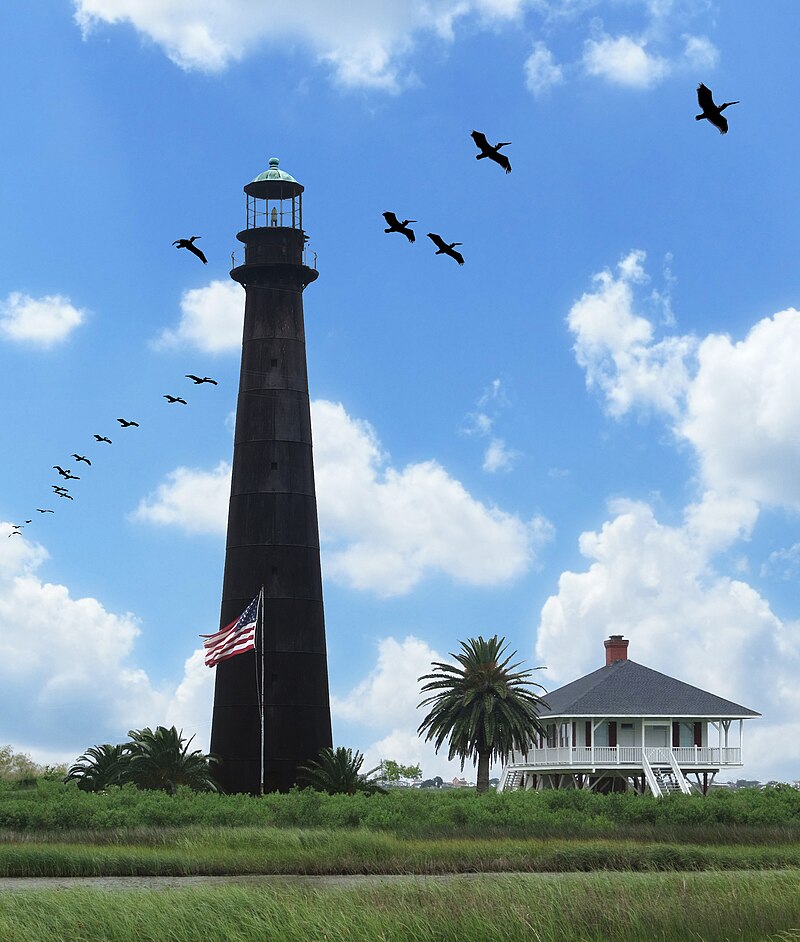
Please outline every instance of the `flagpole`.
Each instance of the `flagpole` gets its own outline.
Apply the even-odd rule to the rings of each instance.
[[[262,584],[259,601],[261,618],[261,702],[260,706],[261,726],[261,758],[260,781],[260,795],[264,796],[265,788],[265,721],[264,712],[265,708],[264,685],[264,653],[265,641],[264,618],[264,588]]]

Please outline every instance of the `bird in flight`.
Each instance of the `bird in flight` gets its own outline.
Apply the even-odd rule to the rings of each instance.
[[[59,497],[62,497],[70,500],[74,500],[74,498],[65,490],[60,490],[56,492]]]
[[[111,444],[112,440],[104,436],[99,435],[96,433],[93,434],[97,442],[105,442]]]
[[[58,466],[53,466],[53,469],[57,470],[62,477],[67,478],[70,476],[70,469],[66,470]]]
[[[44,513],[53,513],[55,512],[51,509],[46,509],[36,508],[37,512]]]
[[[731,105],[739,103],[739,101],[725,102],[718,107],[714,102],[711,90],[702,83],[697,86],[697,94],[698,102],[702,110],[702,114],[696,115],[694,119],[698,121],[705,118],[718,129],[721,134],[726,134],[728,130],[728,123],[726,118],[721,114],[725,109]]]
[[[131,427],[131,426],[135,427],[139,427],[139,423],[121,418],[116,418],[123,428]]]
[[[206,376],[206,377],[201,378],[193,374],[185,374],[186,378],[190,378],[195,384],[208,383],[215,385],[218,385],[217,381],[213,379]]]
[[[485,135],[481,132],[473,130],[471,136],[481,153],[475,156],[477,160],[488,158],[501,166],[507,174],[511,173],[511,167],[509,159],[506,155],[499,153],[500,148],[510,145],[512,142],[500,142],[495,145],[490,145]]]
[[[382,214],[388,224],[388,228],[384,229],[385,233],[397,232],[405,235],[410,243],[415,243],[415,235],[413,230],[408,228],[408,224],[417,220],[405,219],[401,223],[393,212],[387,211]]]
[[[80,455],[73,453],[72,457],[79,461],[85,462],[87,465],[91,466],[92,462],[85,456]]]
[[[21,531],[19,530],[12,530],[12,532],[8,534],[9,538],[14,535],[21,535]]]
[[[193,236],[188,239],[180,239],[171,243],[179,249],[183,248],[187,249],[195,255],[205,264],[207,264],[207,260],[203,252],[197,247],[193,243],[201,237],[197,236]]]
[[[187,404],[186,400],[180,397],[172,396],[167,394],[162,397],[167,399],[169,404],[176,403]]]
[[[445,243],[441,236],[435,233],[427,233],[427,235],[434,243],[438,247],[435,255],[445,254],[455,259],[459,265],[464,265],[464,260],[460,252],[454,251],[454,246],[463,244],[459,242]]]

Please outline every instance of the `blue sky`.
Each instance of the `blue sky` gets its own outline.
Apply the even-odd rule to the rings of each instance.
[[[243,294],[227,276],[237,231],[245,226],[243,187],[274,157],[306,187],[303,214],[321,277],[304,293],[335,743],[363,750],[368,766],[383,758],[421,763],[425,775],[457,771],[416,737],[419,675],[468,636],[502,634],[549,690],[604,664],[603,638],[623,632],[633,659],[764,713],[745,733],[746,777],[797,779],[800,537],[800,349],[796,129],[791,113],[800,10],[789,0],[774,0],[769,17],[756,17],[745,5],[686,0],[381,0],[339,8],[314,0],[281,7],[248,0],[143,3],[138,0],[15,0],[2,6],[0,217],[0,398],[3,403],[0,534],[31,518],[21,537],[0,538],[0,738],[44,761],[71,760],[92,743],[122,740],[129,728],[173,722],[208,743],[213,677],[202,664],[197,635],[218,628]],[[737,99],[726,137],[694,117],[701,80],[720,101]],[[476,159],[472,128],[506,141],[513,173]],[[416,245],[383,233],[383,210],[418,220]],[[432,253],[428,230],[463,243],[464,267]],[[73,502],[51,497],[55,463],[74,470]],[[170,243],[199,234],[208,266]],[[218,378],[219,386],[192,387],[189,371]],[[189,406],[167,405],[164,393],[185,395]],[[117,416],[137,419],[140,428],[119,429]]]

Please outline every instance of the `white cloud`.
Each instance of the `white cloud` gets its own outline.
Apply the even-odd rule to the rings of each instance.
[[[663,79],[670,72],[670,64],[665,58],[647,52],[645,40],[636,40],[629,36],[623,35],[615,38],[605,36],[598,40],[590,39],[586,41],[583,58],[584,68],[589,75],[603,78],[613,83],[625,86],[639,88],[648,88]]]
[[[244,295],[241,287],[236,282],[215,280],[205,287],[185,291],[180,301],[181,315],[178,326],[173,329],[165,329],[151,344],[157,349],[169,349],[188,346],[203,352],[215,354],[238,350],[241,346],[244,315]]]
[[[719,492],[733,491],[760,503],[800,509],[800,372],[796,369],[800,356],[800,312],[790,308],[758,322],[743,340],[735,343],[725,335],[709,335],[700,345],[698,352],[698,369],[689,389],[684,417],[678,425],[679,433],[690,441],[698,453],[703,481]]]
[[[176,525],[188,533],[224,534],[227,521],[231,466],[222,460],[215,469],[209,471],[180,467],[168,473],[166,482],[159,485],[155,493],[143,498],[132,515],[134,519],[159,525]]]
[[[800,747],[784,748],[800,737],[796,676],[800,665],[796,626],[781,621],[760,594],[746,582],[719,574],[709,561],[714,541],[708,541],[695,507],[688,510],[683,526],[670,527],[659,523],[649,505],[623,500],[611,505],[613,517],[597,532],[582,532],[578,545],[589,566],[584,572],[563,572],[556,592],[542,607],[536,650],[538,662],[547,664],[550,689],[604,665],[603,639],[613,633],[630,638],[629,658],[763,713],[764,719],[748,724],[746,747],[748,766],[764,778],[774,775],[789,776],[800,754]],[[771,757],[763,745],[780,724],[788,724],[794,731]]]
[[[719,51],[707,37],[687,35],[683,37],[685,45],[683,54],[686,66],[693,69],[712,69],[717,65],[719,58]]]
[[[785,581],[796,580],[800,573],[800,543],[794,543],[791,547],[785,548],[772,552],[761,568],[760,573],[762,577],[771,575],[776,576]]]
[[[299,41],[308,44],[320,61],[329,63],[339,84],[395,90],[408,80],[399,61],[410,52],[418,35],[428,32],[450,40],[456,20],[470,16],[489,24],[518,16],[523,0],[434,0],[425,4],[410,0],[354,0],[338,6],[322,0],[307,0],[299,4],[266,4],[258,0],[230,0],[225,4],[207,0],[74,0],[76,20],[86,36],[101,23],[114,24],[127,23],[159,46],[174,63],[184,69],[218,72],[261,47],[274,48]]]
[[[36,299],[20,292],[12,292],[5,300],[0,302],[0,335],[12,341],[29,344],[45,349],[50,348],[65,341],[76,327],[82,324],[86,316],[86,310],[75,307],[68,298],[61,295],[50,295]]]
[[[607,269],[594,276],[596,290],[584,294],[570,309],[566,322],[576,339],[574,347],[577,362],[586,370],[587,388],[598,388],[604,393],[609,414],[619,418],[635,406],[655,408],[677,418],[690,382],[689,366],[697,343],[691,336],[672,336],[655,343],[653,323],[634,312],[634,285],[648,280],[643,266],[647,255],[642,250],[633,250],[619,262],[617,278]]]
[[[509,449],[503,439],[493,437],[485,453],[482,467],[486,472],[493,473],[499,471],[508,471],[512,469],[516,454],[513,450]]]
[[[350,418],[341,404],[319,400],[312,404],[316,488],[326,577],[386,596],[407,593],[428,574],[441,573],[459,582],[475,585],[495,585],[509,582],[529,569],[539,548],[552,536],[552,526],[539,515],[527,521],[476,500],[435,461],[416,463],[399,470],[389,467],[373,429],[364,421]],[[178,467],[154,493],[140,502],[135,518],[162,525],[176,525],[189,532],[225,533],[231,468],[223,461],[211,472]]]
[[[536,42],[530,55],[524,64],[525,82],[526,86],[534,95],[539,96],[545,93],[554,86],[564,82],[563,68],[556,63],[552,53],[543,42]]]
[[[152,686],[145,672],[132,663],[133,649],[141,627],[132,613],[113,614],[95,598],[73,598],[66,586],[42,582],[36,572],[47,557],[45,549],[24,536],[12,540],[0,538],[0,708],[6,739],[34,744],[39,748],[66,749],[63,716],[70,715],[68,736],[77,750],[106,739],[116,740],[135,724],[146,725],[165,710],[166,696]],[[5,535],[8,525],[2,524],[0,534]]]

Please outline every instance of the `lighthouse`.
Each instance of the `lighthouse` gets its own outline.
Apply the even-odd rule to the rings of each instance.
[[[279,167],[279,159],[272,157],[268,169],[246,185],[246,226],[236,237],[244,246],[243,264],[235,264],[229,275],[246,289],[241,366],[237,404],[220,625],[233,623],[264,587],[263,631],[256,631],[256,649],[217,664],[210,750],[223,759],[217,777],[226,792],[259,793],[263,750],[265,791],[286,791],[296,782],[297,768],[332,743],[325,632],[302,291],[319,276],[315,264],[307,265],[307,237],[303,228],[303,186]]]

